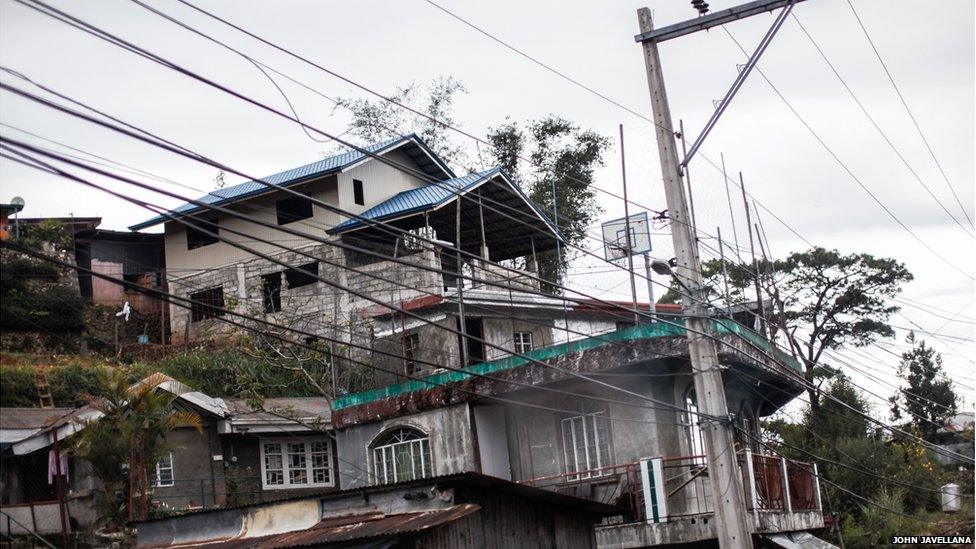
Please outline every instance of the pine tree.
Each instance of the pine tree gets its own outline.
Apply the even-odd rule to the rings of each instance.
[[[892,418],[897,421],[905,421],[906,425],[915,427],[924,439],[930,442],[934,440],[938,430],[949,419],[955,415],[957,407],[957,397],[943,368],[941,356],[926,344],[924,340],[916,340],[915,333],[910,333],[907,340],[913,349],[902,354],[902,358],[897,375],[904,381],[904,385],[892,399]]]

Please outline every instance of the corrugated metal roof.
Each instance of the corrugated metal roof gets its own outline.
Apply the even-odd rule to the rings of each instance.
[[[280,422],[286,419],[307,419],[311,418],[327,424],[331,418],[331,412],[328,399],[324,397],[272,397],[263,400],[261,409],[255,409],[242,399],[224,399],[230,409],[232,419],[244,418],[250,421],[257,421]]]
[[[427,210],[435,208],[455,198],[458,192],[462,192],[501,172],[500,168],[496,167],[484,171],[470,174],[423,187],[404,191],[381,203],[363,212],[360,216],[370,220],[381,220]],[[359,227],[364,223],[358,219],[350,219],[327,231],[332,234],[336,234]]]
[[[454,521],[476,512],[481,508],[475,504],[462,504],[440,509],[408,513],[386,514],[378,512],[358,514],[327,518],[310,528],[304,530],[254,538],[249,538],[202,544],[193,546],[217,549],[270,549],[316,545],[365,539],[386,537],[423,532]]]
[[[23,429],[42,428],[47,426],[73,412],[74,408],[16,408],[6,407],[0,409],[0,429]]]
[[[196,199],[199,202],[209,205],[222,205],[267,191],[268,185],[289,186],[309,179],[335,173],[364,159],[367,155],[357,149],[345,152],[263,178],[263,182],[254,180],[213,191]],[[453,177],[446,165],[436,156],[416,134],[410,134],[362,147],[365,151],[376,154],[395,147],[410,140],[424,152],[435,158],[437,162],[418,162],[422,169],[431,174],[438,172]],[[133,231],[142,229],[168,221],[167,216],[159,215],[138,224],[128,227]],[[169,214],[188,214],[204,208],[194,203],[186,203],[170,211]],[[424,155],[418,151],[408,154],[413,158],[418,159]]]

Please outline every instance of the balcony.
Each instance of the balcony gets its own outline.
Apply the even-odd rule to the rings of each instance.
[[[622,516],[597,527],[597,546],[620,548],[701,541],[716,537],[713,521],[714,509],[705,456],[685,456],[666,458],[655,458],[590,470],[524,480],[520,483],[616,505],[628,510]],[[816,464],[796,461],[746,451],[738,454],[751,530],[758,534],[823,528],[821,498]]]

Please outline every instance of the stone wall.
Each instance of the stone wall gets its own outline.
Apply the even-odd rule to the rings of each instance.
[[[328,244],[318,244],[272,255],[277,261],[296,268],[318,260],[318,276],[334,282],[335,286],[319,281],[290,289],[286,277],[282,277],[279,312],[265,311],[262,276],[283,272],[287,269],[279,263],[260,258],[181,276],[170,275],[169,286],[172,293],[185,298],[203,290],[220,287],[223,291],[224,308],[241,314],[260,318],[292,331],[290,338],[302,338],[302,333],[329,337],[371,345],[370,317],[389,310],[380,303],[401,304],[420,297],[442,295],[442,275],[427,269],[440,267],[436,254],[431,250],[411,253],[400,259],[419,266],[404,265],[391,261],[378,261],[362,264],[362,254],[347,253],[339,247]],[[239,330],[218,319],[191,320],[191,311],[183,306],[171,305],[171,328],[173,343],[223,337]],[[225,320],[252,324],[264,331],[278,331],[273,327],[225,314]]]

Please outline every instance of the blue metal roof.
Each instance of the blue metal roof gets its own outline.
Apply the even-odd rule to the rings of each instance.
[[[401,192],[389,199],[359,214],[364,218],[371,220],[382,220],[406,215],[436,208],[456,198],[457,193],[465,191],[501,173],[501,169],[497,167],[480,172],[474,173],[425,186]],[[336,234],[357,228],[363,225],[363,221],[356,219],[349,219],[327,231],[331,234]]]
[[[263,178],[263,182],[259,181],[251,181],[212,191],[196,200],[207,205],[222,205],[268,191],[268,184],[279,186],[290,186],[310,179],[338,172],[368,156],[358,150],[351,150],[312,163],[288,170]],[[417,160],[422,170],[439,178],[455,176],[442,160],[415,134],[409,134],[370,145],[362,148],[370,153],[378,154],[407,142],[412,142],[418,150],[407,151],[408,155]],[[168,221],[168,217],[161,215],[129,227],[133,232]],[[206,209],[205,207],[192,203],[186,203],[170,211],[169,214],[188,214]]]

